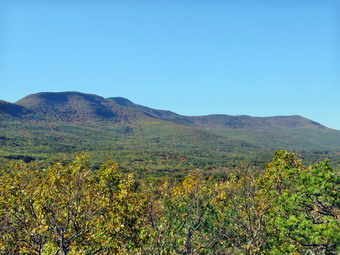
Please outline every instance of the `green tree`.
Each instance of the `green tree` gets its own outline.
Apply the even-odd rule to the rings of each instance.
[[[326,161],[313,166],[304,167],[301,162],[294,153],[289,153],[285,151],[279,151],[275,153],[274,160],[268,164],[265,171],[258,181],[258,184],[261,189],[259,194],[267,203],[271,205],[268,215],[272,228],[273,236],[270,250],[271,249],[274,255],[280,253],[284,254],[298,252],[309,252],[315,254],[335,254],[340,251],[338,245],[340,242],[339,215],[339,197],[338,193],[340,180]]]

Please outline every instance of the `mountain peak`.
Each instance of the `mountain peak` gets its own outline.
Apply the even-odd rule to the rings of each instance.
[[[87,94],[75,91],[69,91],[65,92],[43,92],[29,95],[18,101],[16,105],[22,106],[35,112],[55,118],[59,120],[74,123],[93,123],[98,120],[112,121],[115,122],[135,120],[138,116],[142,118],[151,118],[187,126],[208,127],[227,129],[259,130],[278,129],[313,128],[319,129],[327,128],[318,123],[298,115],[289,116],[255,117],[244,115],[233,116],[231,115],[216,114],[205,116],[183,116],[170,111],[159,110],[136,104],[123,97],[114,97],[104,98],[100,96],[92,94]]]
[[[90,101],[94,101],[103,100],[104,98],[94,94],[89,94],[73,91],[67,91],[65,92],[41,92],[29,95],[16,102],[18,105],[25,104],[36,103],[37,99],[39,101],[44,100],[48,101],[52,103],[65,102],[69,101],[73,98],[83,98]]]
[[[25,107],[15,104],[2,100],[0,100],[0,115],[10,115],[14,117],[23,117],[34,113],[30,110]]]
[[[119,105],[126,106],[133,106],[134,104],[134,103],[127,99],[122,97],[112,97],[105,99],[115,103]]]
[[[92,122],[96,119],[111,119],[112,121],[116,121],[117,114],[114,111],[105,105],[105,98],[92,94],[88,94],[72,91],[67,92],[43,92],[29,95],[16,102],[16,104],[55,119],[73,123],[85,123]]]
[[[264,117],[263,119],[269,124],[274,127],[279,128],[326,128],[325,126],[321,125],[321,124],[306,118],[299,115],[293,115],[291,116],[282,116]]]

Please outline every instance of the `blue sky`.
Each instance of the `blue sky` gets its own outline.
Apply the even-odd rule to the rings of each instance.
[[[331,0],[304,0],[248,1],[186,0],[92,1],[47,1],[1,0],[0,5],[0,99],[14,102],[28,94],[45,91],[78,91],[100,95],[104,97],[123,96],[139,104],[160,109],[165,109],[186,115],[226,114],[235,115],[245,114],[254,116],[301,115],[335,129],[340,129],[340,2]]]

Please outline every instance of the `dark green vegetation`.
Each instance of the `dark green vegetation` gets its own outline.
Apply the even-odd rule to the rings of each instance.
[[[294,153],[290,153],[281,150],[275,153],[273,161],[266,165],[265,169],[256,172],[254,168],[240,168],[222,177],[206,177],[196,172],[187,174],[183,180],[148,179],[136,180],[133,174],[122,171],[117,164],[110,161],[94,171],[85,154],[79,154],[70,162],[58,162],[49,165],[39,166],[36,162],[14,164],[10,167],[2,168],[0,174],[0,253],[9,255],[20,254],[53,254],[57,255],[94,254],[260,254],[317,254],[334,255],[340,253],[340,212],[339,193],[340,179],[326,161],[312,166],[304,166]]]
[[[268,162],[273,151],[281,148],[299,152],[306,163],[314,163],[327,158],[336,169],[340,167],[340,131],[333,130],[300,116],[283,116],[262,118],[246,116],[212,115],[196,117],[182,116],[172,112],[153,109],[135,104],[125,98],[103,98],[99,96],[74,92],[63,92],[61,93],[40,93],[27,96],[14,104],[0,101],[0,162],[6,163],[13,159],[21,159],[27,162],[33,159],[44,162],[52,162],[71,152],[87,150],[91,159],[97,166],[111,158],[125,168],[144,173],[151,171],[156,175],[163,175],[169,173],[180,173],[197,168],[214,171],[224,168],[231,168],[241,163],[263,166],[264,162]]]

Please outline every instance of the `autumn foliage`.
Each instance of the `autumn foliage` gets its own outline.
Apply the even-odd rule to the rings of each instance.
[[[133,174],[123,172],[117,164],[109,161],[96,170],[92,169],[87,157],[84,153],[77,154],[71,162],[67,163],[58,162],[54,164],[42,167],[32,163],[17,163],[8,168],[1,170],[0,203],[0,254],[178,254],[306,254],[338,254],[340,239],[339,219],[340,215],[338,190],[340,181],[339,177],[325,161],[313,166],[304,166],[294,153],[283,151],[277,151],[272,162],[261,172],[244,169],[222,178],[207,178],[196,172],[190,173],[181,181],[168,181],[160,179],[136,180]]]

